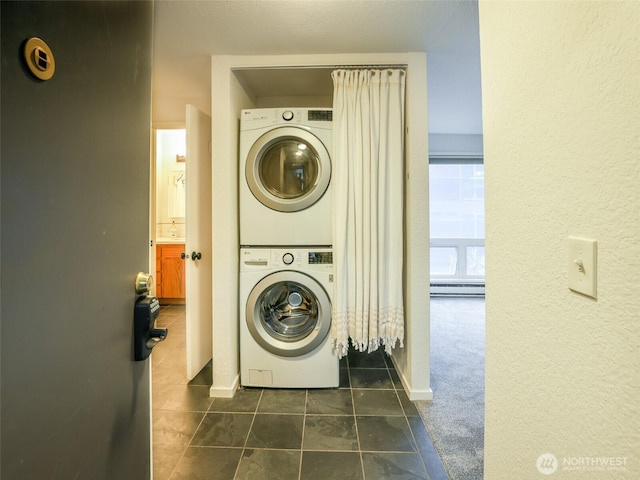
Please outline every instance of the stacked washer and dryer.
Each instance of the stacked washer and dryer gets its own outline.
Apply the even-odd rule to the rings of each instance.
[[[333,283],[331,196],[332,109],[292,108],[242,110],[241,114],[239,167],[240,275],[239,289],[241,385],[280,388],[312,388],[337,387],[339,382],[339,365],[330,340],[332,281]]]

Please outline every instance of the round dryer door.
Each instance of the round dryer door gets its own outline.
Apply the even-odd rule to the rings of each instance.
[[[245,166],[245,175],[249,188],[258,201],[274,210],[284,212],[293,212],[305,209],[317,202],[324,194],[328,187],[331,175],[330,155],[322,142],[309,131],[294,127],[283,127],[271,130],[260,137],[250,149]]]
[[[330,330],[331,318],[331,306],[329,298],[325,290],[316,280],[300,272],[288,271],[279,271],[265,277],[253,288],[248,298],[246,308],[246,318],[247,326],[254,340],[266,350],[277,355],[289,357],[300,356],[312,351],[324,341]]]

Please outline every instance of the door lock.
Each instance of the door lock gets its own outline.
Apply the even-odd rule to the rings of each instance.
[[[37,78],[44,81],[51,79],[55,72],[56,65],[53,53],[48,44],[38,37],[32,37],[26,41],[24,48],[24,56],[27,65],[31,73]]]
[[[162,341],[166,339],[168,332],[168,328],[156,328],[155,322],[160,313],[160,305],[157,297],[141,296],[135,301],[134,314],[134,360],[141,361],[149,357],[153,348]]]
[[[139,272],[136,277],[135,284],[135,290],[137,295],[134,308],[134,360],[139,361],[143,360],[150,356],[151,351],[159,342],[164,340],[168,334],[167,328],[155,328],[155,322],[159,315],[160,311],[160,305],[157,298],[149,296],[148,294],[153,282],[152,276],[149,273]]]
[[[181,255],[181,259],[183,259],[183,260],[187,258],[188,256],[186,252],[182,252]]]
[[[153,284],[153,278],[149,273],[139,272],[136,277],[135,284],[135,291],[137,295],[145,294],[149,292]]]

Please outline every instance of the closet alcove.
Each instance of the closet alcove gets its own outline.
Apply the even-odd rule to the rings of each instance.
[[[253,104],[253,108],[304,107],[319,107],[328,108],[332,107],[333,87],[331,76],[333,68],[315,67],[285,67],[281,68],[250,68],[234,69],[233,74]]]
[[[216,397],[232,397],[239,383],[238,342],[238,299],[239,249],[237,201],[238,169],[239,118],[241,109],[297,107],[331,108],[333,104],[333,84],[331,72],[342,66],[370,68],[392,66],[404,66],[407,72],[405,122],[407,129],[405,145],[405,168],[406,172],[405,195],[405,346],[394,351],[394,362],[410,399],[432,399],[433,394],[429,384],[429,320],[428,279],[423,273],[429,271],[428,202],[427,62],[425,52],[401,53],[236,56],[218,55],[211,56],[212,168],[212,240],[214,269],[213,274],[213,382],[209,395]]]

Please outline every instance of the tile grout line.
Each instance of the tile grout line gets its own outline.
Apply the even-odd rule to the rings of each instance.
[[[360,440],[360,436],[355,405],[355,401],[353,389],[353,384],[351,380],[351,367],[348,357],[347,360],[347,368],[349,383],[349,390],[351,398],[352,407],[353,413],[354,426],[356,431],[356,437],[358,449],[358,454],[360,461],[361,471],[363,480],[366,480],[365,477],[364,461],[362,453],[362,449]]]
[[[233,479],[236,479],[239,469],[241,463],[245,453],[248,440],[252,430],[257,414],[258,409],[262,399],[264,393],[264,389],[261,389],[259,398],[253,413],[253,417],[250,426],[249,426],[242,450],[236,466],[236,469],[234,473]]]
[[[398,391],[399,390],[391,374],[391,373],[389,368],[387,364],[388,373],[391,379],[392,384],[397,398],[399,402],[404,415],[405,421],[408,427],[415,446],[416,452],[415,452],[418,456],[422,465],[423,465],[425,474],[426,475],[425,480],[430,480],[431,478],[425,461],[420,451],[420,449],[414,433],[408,418],[405,406],[400,399],[400,395]],[[406,395],[403,386],[402,393]],[[412,400],[408,399],[410,402]]]
[[[191,446],[191,442],[192,442],[198,430],[204,421],[205,417],[206,419],[207,412],[205,411],[200,421],[196,427],[189,441],[184,447],[181,455],[170,473],[168,478],[172,478],[171,477],[180,463],[189,447]],[[194,413],[196,412],[191,412]]]
[[[303,418],[302,433],[300,447],[300,457],[298,467],[298,480],[302,480],[302,466],[304,451],[304,436],[306,425],[307,412],[308,404],[309,391],[307,388],[305,391],[305,404]]]
[[[172,476],[186,452],[193,437],[198,428],[204,419],[206,412],[204,414],[200,422],[194,431],[192,437],[188,443],[184,446],[181,454],[173,467],[169,473],[168,478]],[[153,356],[150,359],[150,368],[153,373],[153,363]],[[172,324],[174,322],[182,315],[176,315],[178,318],[174,318],[168,325]],[[164,362],[166,358],[160,361],[156,367]],[[154,409],[152,407],[152,420],[155,416],[154,412],[153,414]],[[161,407],[154,410],[158,411],[162,410],[162,407]],[[153,389],[154,383],[152,380],[151,388]],[[153,432],[153,423],[152,425],[152,434]],[[152,462],[154,461],[152,457]],[[152,439],[153,441],[153,434]]]

